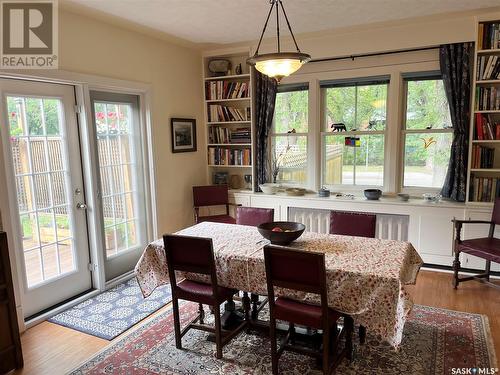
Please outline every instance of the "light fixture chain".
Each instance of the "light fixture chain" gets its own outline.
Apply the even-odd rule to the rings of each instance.
[[[300,52],[300,50],[297,43],[294,35],[289,22],[287,15],[281,0],[276,0],[281,6],[286,22],[289,30],[294,42],[297,52]]]
[[[277,38],[277,49],[279,54],[281,52],[280,45],[280,37],[279,18],[279,4],[280,0],[276,0],[276,20]]]
[[[274,8],[274,4],[276,0],[270,0],[271,6],[269,11],[260,37],[257,48],[255,52],[255,55],[258,55],[259,49],[265,32],[273,9]]]

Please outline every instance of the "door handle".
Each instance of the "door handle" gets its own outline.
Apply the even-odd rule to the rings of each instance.
[[[80,202],[78,204],[77,202],[76,208],[82,210],[87,210],[88,206],[84,203]]]

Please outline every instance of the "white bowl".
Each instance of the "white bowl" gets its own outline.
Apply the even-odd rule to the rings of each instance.
[[[259,185],[259,186],[263,193],[268,194],[274,194],[276,193],[278,189],[278,185],[273,183],[266,183]]]

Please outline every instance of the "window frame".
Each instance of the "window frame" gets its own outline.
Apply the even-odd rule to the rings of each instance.
[[[275,133],[275,113],[274,111],[271,129],[268,140],[268,158],[272,158],[274,153],[274,140],[278,137],[305,137],[306,141],[306,181],[303,183],[295,182],[279,182],[277,179],[277,183],[289,186],[307,188],[311,185],[309,168],[311,168],[310,155],[311,152],[310,147],[311,147],[310,136],[312,132],[310,119],[311,117],[311,95],[310,84],[307,80],[303,82],[297,83],[282,84],[278,86],[277,96],[280,93],[303,91],[307,91],[308,95],[308,101],[307,105],[308,111],[307,115],[308,123],[307,132],[293,133]]]
[[[440,71],[436,70],[430,71],[423,71],[412,73],[401,74],[402,86],[401,90],[402,98],[401,114],[400,129],[399,127],[400,135],[399,160],[398,176],[399,175],[397,188],[402,193],[410,194],[412,196],[418,196],[427,193],[440,193],[442,188],[431,187],[409,186],[404,186],[405,160],[406,147],[405,140],[407,134],[414,134],[433,133],[438,134],[449,133],[453,133],[453,127],[445,129],[407,129],[406,124],[408,97],[408,82],[413,81],[436,80],[442,80],[442,75]]]
[[[387,166],[385,161],[385,157],[387,153],[387,143],[389,131],[389,101],[391,82],[391,74],[382,75],[363,77],[357,77],[334,80],[330,80],[320,81],[319,85],[321,105],[320,106],[320,156],[320,185],[342,191],[360,191],[369,188],[379,188],[382,190],[386,190],[386,174]],[[326,151],[326,136],[339,135],[345,136],[384,135],[384,167],[381,185],[355,185],[356,178],[355,173],[356,167],[354,166],[353,178],[354,184],[339,184],[327,185],[324,180],[324,175],[326,171],[325,155]],[[337,133],[329,131],[325,131],[326,127],[326,89],[336,87],[353,87],[373,85],[379,85],[382,84],[387,84],[386,113],[385,126],[384,130],[376,130],[372,131],[366,130],[360,130]],[[357,107],[358,96],[356,92],[356,101],[355,106]]]

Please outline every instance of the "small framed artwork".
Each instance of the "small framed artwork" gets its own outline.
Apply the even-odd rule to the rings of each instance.
[[[172,118],[171,121],[172,143],[172,153],[187,152],[197,151],[196,134],[196,119],[190,119]]]

